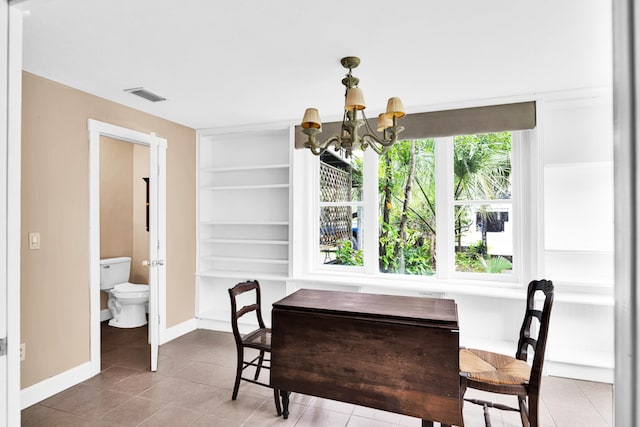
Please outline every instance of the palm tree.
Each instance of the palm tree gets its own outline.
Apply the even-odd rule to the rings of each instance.
[[[490,200],[510,198],[511,187],[510,183],[511,167],[510,155],[511,151],[511,134],[506,132],[486,134],[458,136],[454,138],[454,200]],[[458,206],[455,213],[456,237],[458,252],[462,249],[461,239],[463,232],[469,225],[463,219],[464,209]]]

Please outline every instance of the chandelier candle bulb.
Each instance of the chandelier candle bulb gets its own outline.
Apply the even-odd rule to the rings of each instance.
[[[303,117],[302,121],[301,126],[306,129],[310,128],[321,129],[321,122],[318,110],[315,108],[307,108]]]

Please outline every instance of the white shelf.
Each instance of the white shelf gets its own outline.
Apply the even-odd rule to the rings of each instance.
[[[231,172],[242,171],[253,171],[273,169],[286,169],[290,168],[288,164],[273,164],[269,165],[240,166],[224,167],[214,167],[202,168],[200,172],[211,173]]]
[[[204,221],[200,221],[201,225],[227,225],[250,226],[288,226],[290,222],[286,221],[254,220],[256,221],[250,220],[206,220]]]
[[[208,243],[216,243],[233,244],[266,245],[287,245],[290,243],[285,240],[269,240],[247,239],[236,239],[212,238],[201,239],[201,242]]]
[[[285,189],[289,188],[289,184],[258,184],[254,185],[242,185],[220,186],[204,186],[200,189],[211,191],[224,191],[247,190],[256,190],[279,189]]]
[[[252,263],[269,264],[288,264],[288,260],[281,259],[259,258],[232,257],[216,256],[202,256],[201,259],[205,260],[214,261],[237,262],[241,262],[245,263],[248,262]]]
[[[197,273],[197,277],[210,278],[227,278],[245,280],[263,280],[284,281],[288,279],[287,275],[257,272],[239,272],[235,271],[213,270],[208,270]]]

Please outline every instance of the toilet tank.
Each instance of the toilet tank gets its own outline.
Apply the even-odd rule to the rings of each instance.
[[[115,258],[105,258],[100,260],[100,289],[106,290],[111,289],[116,285],[121,283],[125,283],[129,281],[131,262],[131,257],[119,257]]]

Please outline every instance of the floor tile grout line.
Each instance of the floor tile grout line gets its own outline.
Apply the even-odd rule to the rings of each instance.
[[[553,427],[557,427],[558,425],[556,421],[553,416],[552,412],[548,406],[546,402],[543,398],[540,398],[539,401],[539,405],[540,407],[544,407],[549,415],[553,423]],[[539,407],[539,411],[540,413],[540,409]]]
[[[596,404],[595,403],[586,392],[579,381],[573,380],[577,387],[586,399],[595,410],[598,414],[603,422],[607,425],[610,425],[607,420],[603,415]]]

